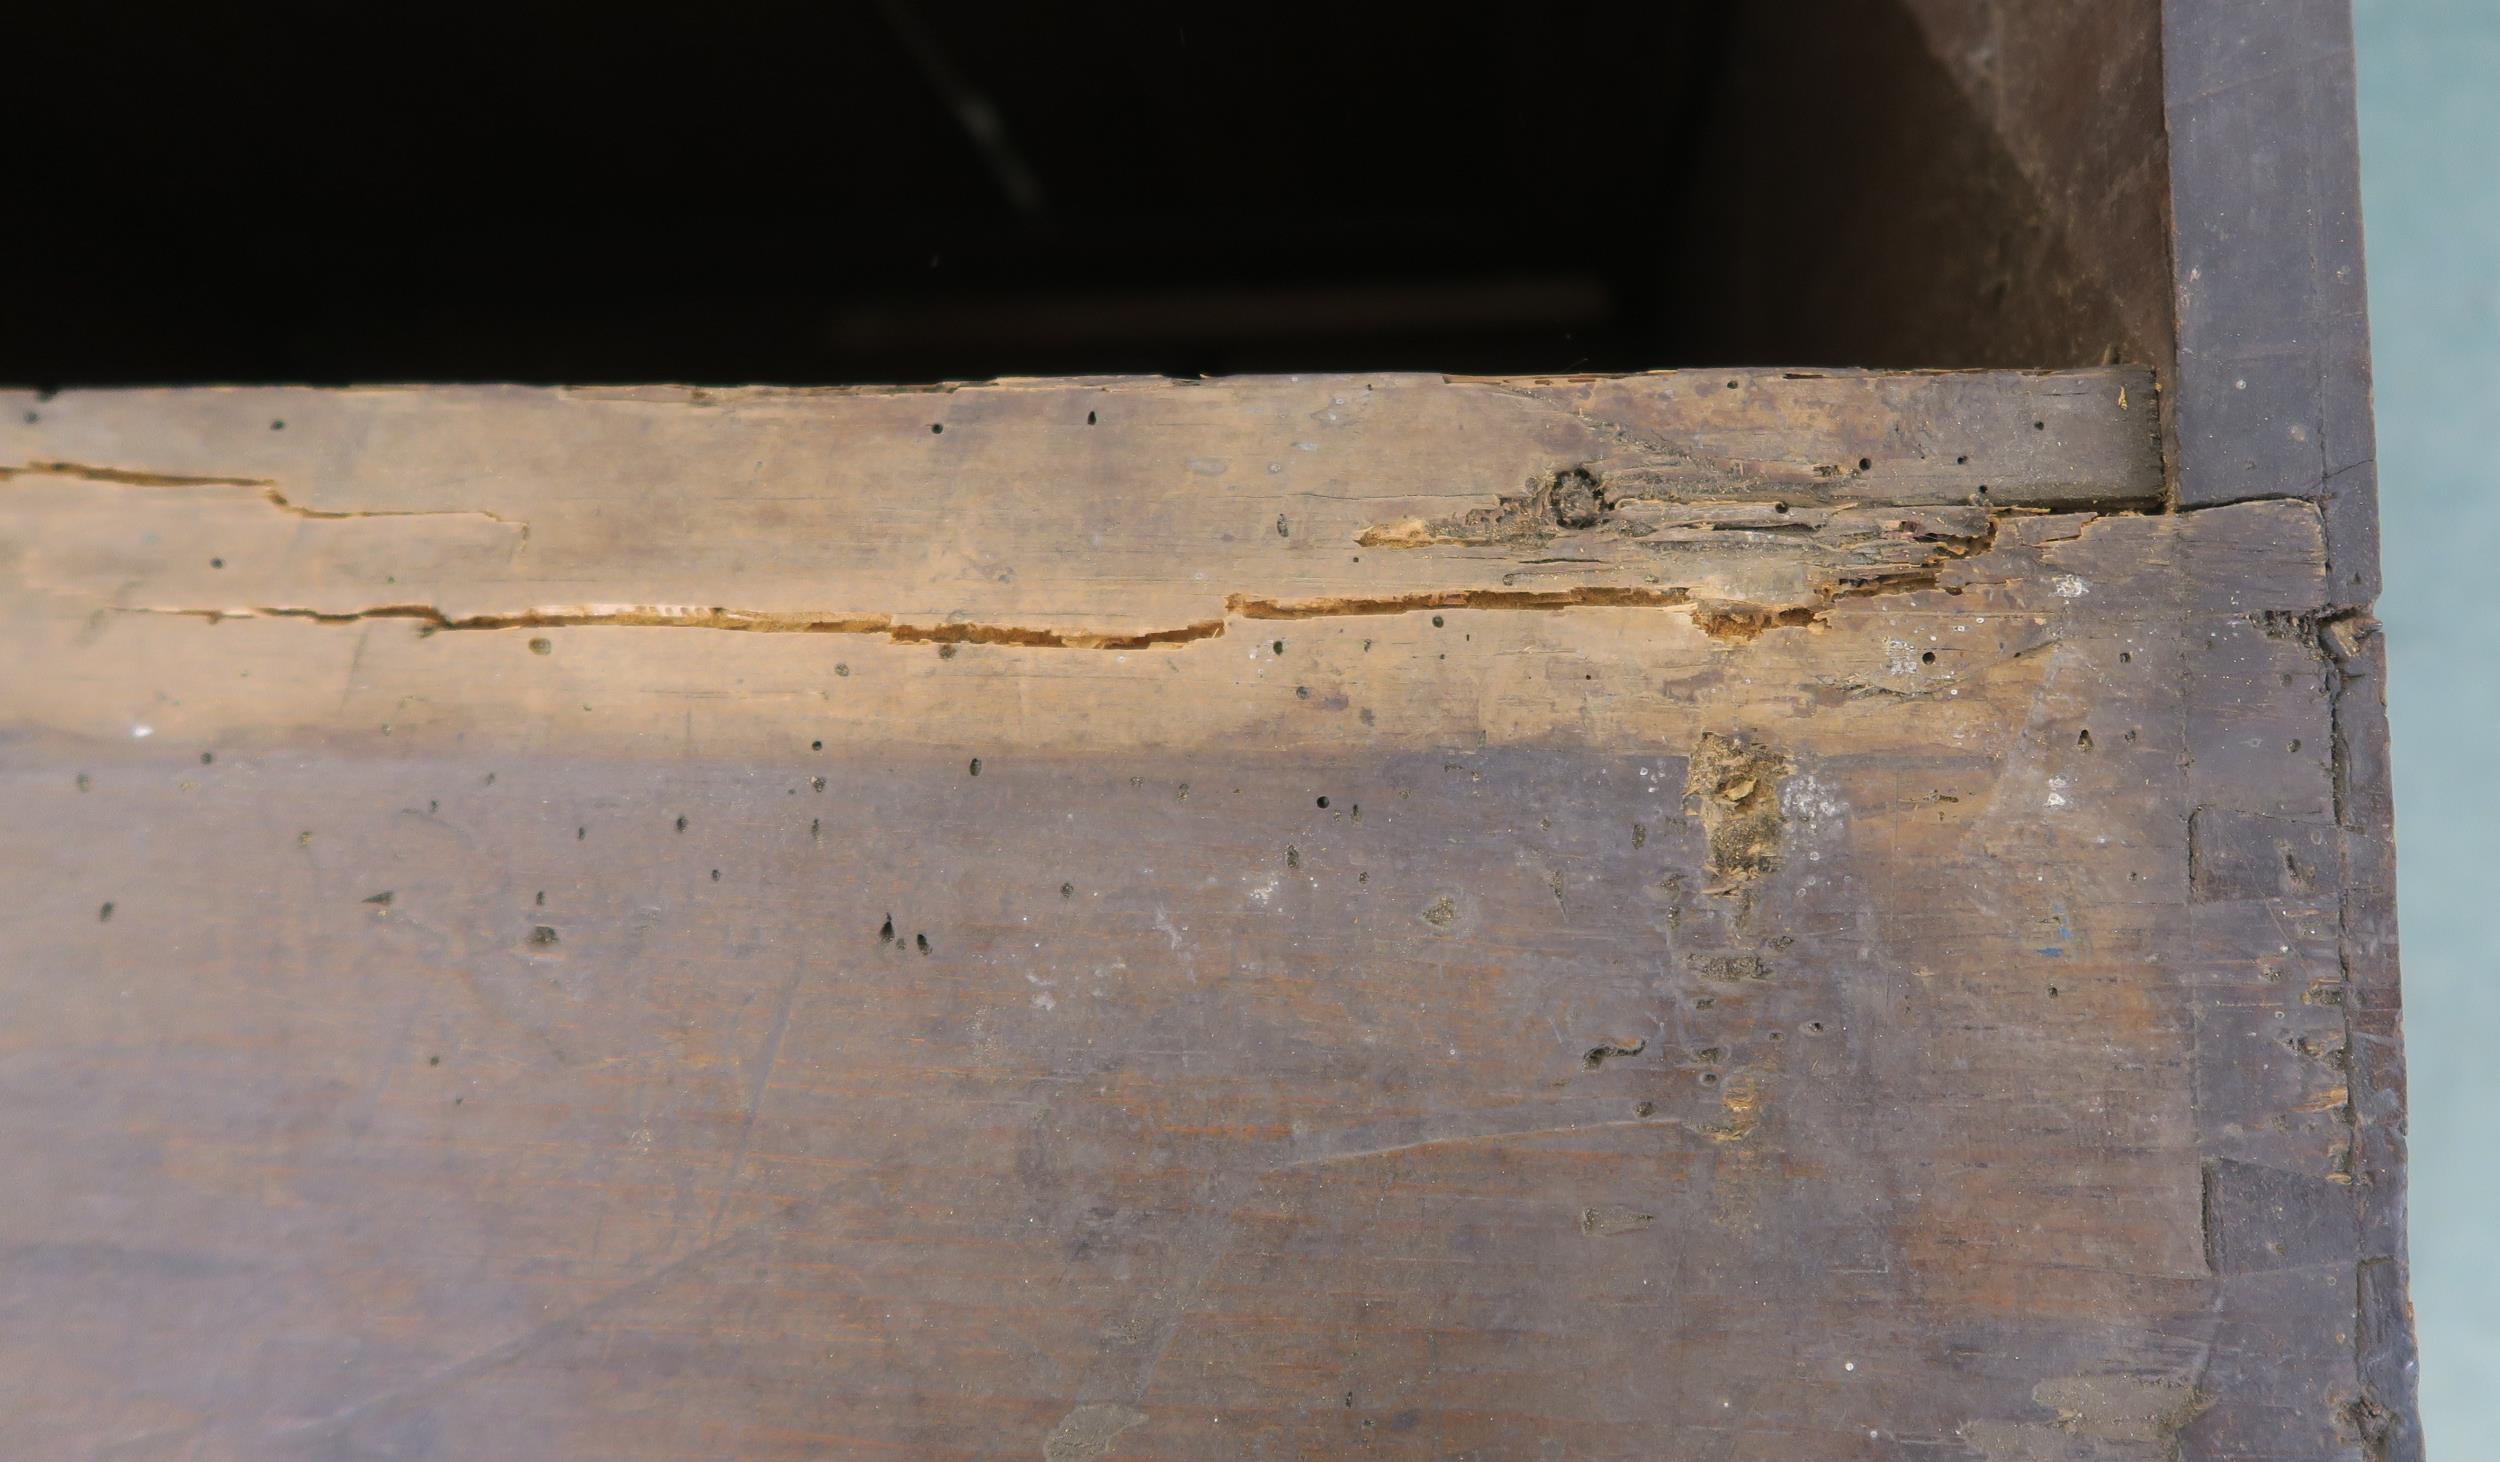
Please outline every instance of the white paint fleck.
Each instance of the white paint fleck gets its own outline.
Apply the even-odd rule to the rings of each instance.
[[[153,734],[153,728],[147,725],[141,724],[132,726],[131,734],[134,739],[143,739]]]
[[[1916,672],[1918,665],[1916,652],[1908,641],[1888,638],[1884,643],[1886,662],[1886,673],[1895,676],[1909,675]]]
[[[2070,805],[2066,793],[2069,783],[2063,777],[2051,777],[2048,782],[2048,790],[2044,805],[2050,808],[2058,808]]]
[[[2069,574],[2059,576],[2054,582],[2054,590],[2059,597],[2070,599],[2083,597],[2090,592],[2091,587],[2087,580],[2075,575]]]

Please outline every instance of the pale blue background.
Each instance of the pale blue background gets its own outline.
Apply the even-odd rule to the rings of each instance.
[[[2366,242],[2374,342],[2385,589],[2378,612],[2387,625],[2397,801],[2402,954],[2411,1086],[2412,1281],[2421,1350],[2421,1408],[2431,1456],[2441,1459],[2500,1458],[2500,1049],[2500,651],[2500,249],[2500,0],[2356,0]]]

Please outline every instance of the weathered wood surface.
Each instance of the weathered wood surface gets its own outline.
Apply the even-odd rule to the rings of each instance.
[[[925,392],[216,391],[8,399],[0,430],[0,610],[18,654],[0,688],[1,1166],[0,1437],[13,1455],[1232,1457],[2360,1456],[2370,1439],[2355,1360],[2355,1135],[2333,700],[2357,624],[2333,614],[2317,506],[2271,499],[2166,513],[2147,377],[2113,369],[2046,375],[1685,374],[1536,383],[1408,377],[1009,384]],[[2260,1371],[2231,1338],[2284,1316]]]

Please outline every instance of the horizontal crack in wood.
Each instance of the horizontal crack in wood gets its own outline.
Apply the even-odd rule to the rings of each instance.
[[[701,629],[749,633],[878,635],[901,643],[964,644],[1127,651],[1185,644],[1223,636],[1233,619],[1257,621],[1396,615],[1429,610],[1559,610],[1579,608],[1686,608],[1700,631],[1727,642],[1745,643],[1772,629],[1816,626],[1839,600],[1939,589],[1943,565],[1993,548],[2002,517],[2025,510],[1993,510],[1967,530],[1905,518],[1886,518],[1883,539],[1894,549],[1918,547],[1918,561],[1843,561],[1812,581],[1803,598],[1790,602],[1761,603],[1711,597],[1682,586],[1587,585],[1549,589],[1476,588],[1288,599],[1236,594],[1226,598],[1223,616],[1146,630],[1059,629],[966,621],[914,623],[883,614],[739,609],[725,606],[585,605],[454,615],[427,603],[395,603],[337,611],[286,605],[215,607],[122,606],[123,612],[179,616],[208,620],[275,618],[339,625],[385,620],[411,621],[424,633],[584,627]]]
[[[383,509],[327,510],[294,503],[272,480],[234,476],[188,476],[74,463],[47,461],[0,467],[0,483],[23,477],[50,477],[121,486],[152,488],[228,487],[255,490],[264,502],[281,512],[301,519],[335,521],[375,518],[468,517],[485,519],[514,529],[526,540],[528,525],[482,509]]]

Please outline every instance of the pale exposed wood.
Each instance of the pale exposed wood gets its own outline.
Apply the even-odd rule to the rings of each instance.
[[[1223,618],[1229,602],[1620,584],[1743,603],[1809,603],[1812,545],[1759,537],[1701,554],[1673,530],[1709,526],[1714,504],[1788,502],[1803,523],[1841,506],[1869,537],[1892,509],[1949,505],[2050,506],[2159,498],[2152,392],[2142,371],[1913,376],[1694,372],[1539,384],[1410,377],[1028,383],[897,393],[427,391],[134,393],[13,402],[0,429],[9,511],[26,528],[19,571],[31,583],[136,609],[365,611],[416,606],[450,617],[711,612],[849,627],[900,624],[939,634],[951,625],[1085,637],[1176,633]],[[1696,507],[1653,523],[1655,542],[1579,532],[1543,555],[1453,547],[1364,554],[1362,536],[1478,508],[1585,465],[1632,493]]]

